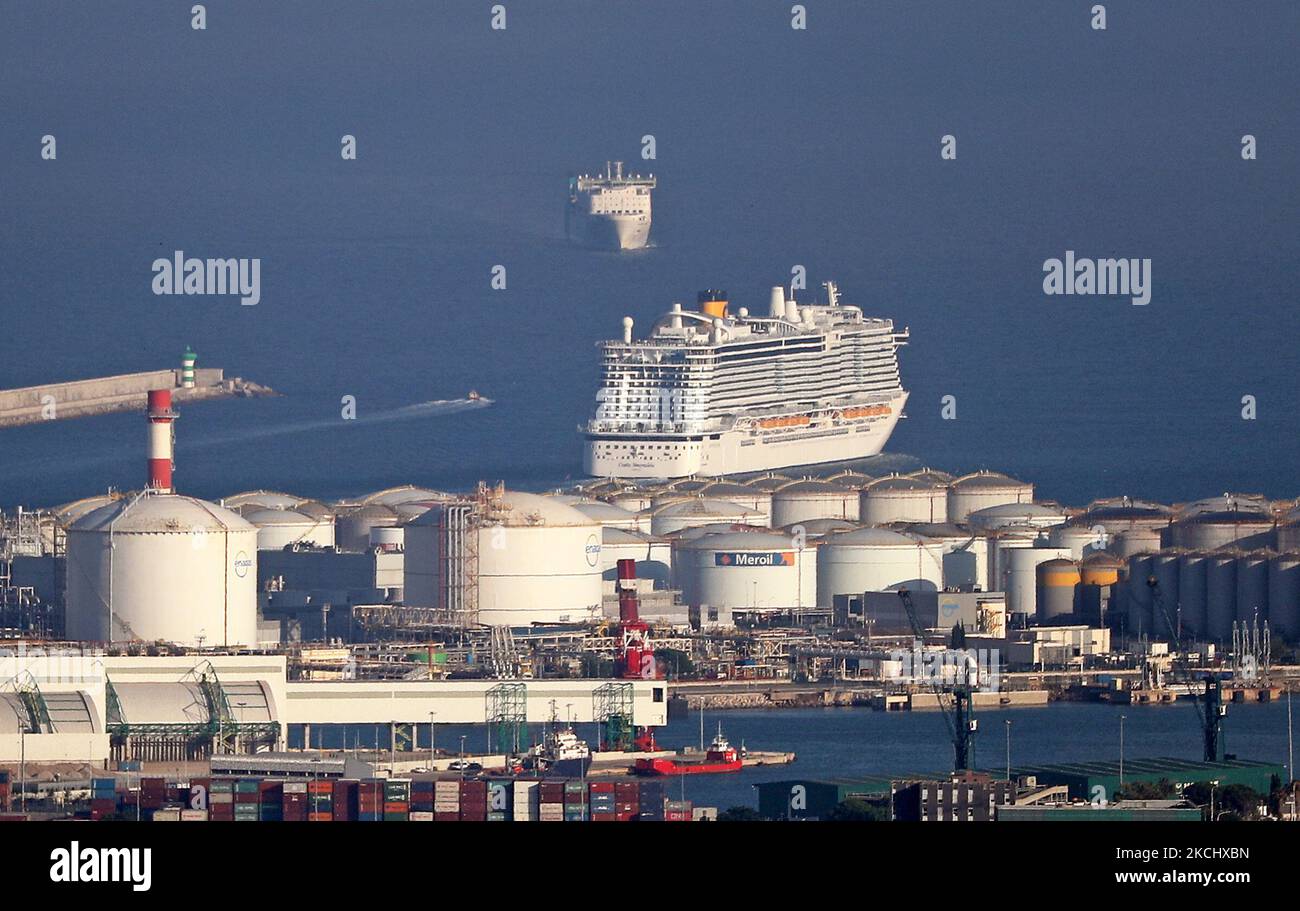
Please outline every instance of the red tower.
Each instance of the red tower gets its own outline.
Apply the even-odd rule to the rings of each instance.
[[[162,389],[148,391],[149,451],[147,488],[166,493],[174,493],[172,480],[173,464],[173,432],[172,423],[178,415],[172,410],[171,389]]]
[[[624,679],[663,679],[655,655],[648,625],[639,618],[635,563],[634,559],[619,559],[617,563],[619,606],[619,627],[622,639],[621,653],[616,666],[616,673]],[[651,727],[638,727],[634,742],[635,748],[642,751],[653,751],[658,749]]]

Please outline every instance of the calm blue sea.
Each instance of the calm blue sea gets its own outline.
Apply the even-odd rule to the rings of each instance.
[[[996,467],[1036,482],[1042,495],[1073,503],[1124,493],[1170,501],[1238,489],[1294,497],[1298,430],[1296,267],[1300,260],[1300,60],[1294,52],[1300,7],[1290,0],[1244,4],[1110,2],[1107,30],[1090,29],[1087,4],[1052,0],[809,4],[808,29],[793,31],[785,2],[509,3],[506,30],[489,29],[489,5],[476,2],[225,2],[209,5],[206,31],[191,30],[187,3],[4,2],[0,35],[0,388],[169,366],[192,344],[204,364],[275,387],[283,398],[188,406],[178,424],[177,485],[202,497],[262,486],[329,498],[407,482],[462,489],[482,477],[539,489],[581,474],[577,425],[589,414],[597,373],[595,344],[630,314],[641,326],[705,286],[728,289],[734,306],[764,307],[767,289],[804,265],[811,287],[834,278],[849,300],[912,329],[901,367],[913,397],[883,466]],[[117,415],[0,431],[0,505],[47,505],[142,481],[145,438],[139,416]],[[568,175],[620,157],[659,175],[652,248],[632,256],[588,252],[564,244],[562,211]],[[179,249],[193,256],[261,258],[262,302],[151,294],[151,261]],[[1042,263],[1066,253],[1152,259],[1152,299],[1044,296]],[[473,387],[497,402],[486,409],[351,424],[340,420],[341,398],[355,395],[360,416],[462,394]],[[358,160],[340,159],[342,135],[357,137]],[[1241,136],[1256,136],[1258,160],[1241,160]],[[957,160],[939,159],[943,135],[956,136]],[[57,138],[57,160],[40,159],[43,135]],[[655,137],[656,161],[638,160],[645,135]],[[506,266],[507,289],[489,287],[495,264]],[[957,420],[941,419],[942,397],[955,396]],[[1241,419],[1245,395],[1256,397],[1257,420]]]

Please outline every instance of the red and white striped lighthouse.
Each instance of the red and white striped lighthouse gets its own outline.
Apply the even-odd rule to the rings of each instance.
[[[150,427],[149,434],[148,489],[172,494],[173,450],[173,432],[172,423],[177,415],[171,408],[172,401],[170,388],[148,391],[148,408],[147,415]]]

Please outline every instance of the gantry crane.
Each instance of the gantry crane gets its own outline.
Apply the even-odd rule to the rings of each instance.
[[[978,722],[974,717],[972,693],[967,667],[963,663],[961,673],[952,688],[953,704],[951,708],[945,703],[943,687],[936,681],[931,681],[930,686],[943,713],[954,749],[954,771],[959,773],[969,769]],[[910,593],[906,588],[900,588],[897,593],[903,605],[918,645],[924,642],[925,632],[918,619]]]
[[[1198,695],[1195,689],[1191,689],[1194,704],[1200,717],[1203,738],[1204,758],[1205,762],[1222,762],[1224,757],[1222,724],[1227,711],[1222,699],[1222,683],[1216,675],[1207,673],[1204,678],[1204,690],[1202,695]],[[1151,589],[1153,602],[1163,617],[1174,645],[1177,665],[1181,665],[1182,675],[1189,683],[1193,676],[1186,664],[1185,653],[1181,640],[1180,628],[1176,627],[1165,603],[1157,578],[1153,575],[1147,578],[1147,585]]]

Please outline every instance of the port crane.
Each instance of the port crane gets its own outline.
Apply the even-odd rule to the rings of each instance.
[[[939,682],[931,681],[930,686],[943,713],[954,749],[954,771],[960,773],[969,769],[978,722],[974,717],[972,691],[966,667],[963,663],[962,670],[952,688],[953,703],[951,707],[945,702],[943,688]],[[925,637],[925,631],[920,623],[909,590],[901,587],[897,592],[907,616],[919,648]]]
[[[1194,703],[1201,721],[1204,753],[1203,757],[1206,762],[1221,762],[1224,758],[1223,735],[1223,719],[1226,715],[1226,709],[1222,697],[1222,683],[1216,675],[1206,673],[1204,680],[1204,689],[1201,695],[1191,688]],[[1181,639],[1181,628],[1175,625],[1166,605],[1157,578],[1153,575],[1147,578],[1147,585],[1151,590],[1153,602],[1163,617],[1174,645],[1176,656],[1175,663],[1180,666],[1183,678],[1190,682],[1193,676],[1186,664],[1185,653]]]

